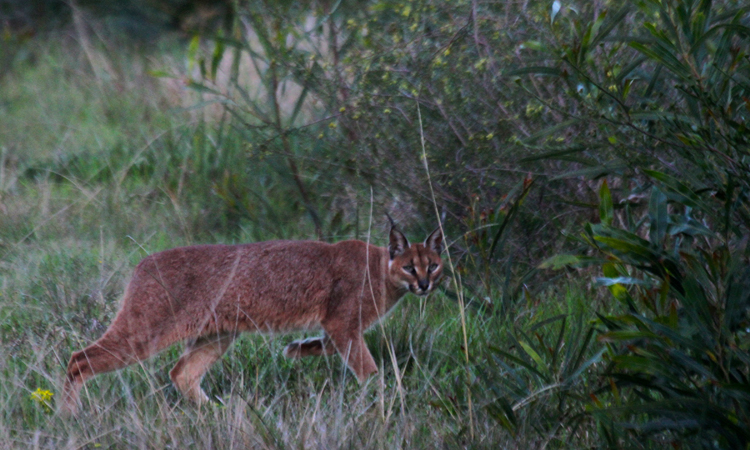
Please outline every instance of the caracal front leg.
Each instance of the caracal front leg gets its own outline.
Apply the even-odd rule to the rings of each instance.
[[[356,375],[360,383],[364,382],[370,375],[377,372],[378,370],[374,360],[365,343],[361,330],[357,329],[352,331],[337,329],[325,329],[338,352],[342,357],[348,366]]]
[[[326,333],[324,336],[294,341],[285,347],[284,352],[284,356],[291,358],[300,358],[310,356],[315,356],[332,355],[336,353],[336,349],[330,338]]]
[[[176,387],[183,395],[199,405],[210,400],[200,386],[200,382],[207,371],[226,351],[234,340],[234,334],[206,336],[191,340],[186,343],[185,351],[175,366],[170,372],[170,377]]]

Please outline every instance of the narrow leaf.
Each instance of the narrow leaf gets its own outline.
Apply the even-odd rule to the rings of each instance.
[[[669,221],[667,207],[667,198],[656,186],[652,190],[649,205],[649,209],[648,213],[650,220],[650,230],[649,237],[651,242],[658,248],[662,246],[667,230]]]
[[[599,209],[600,219],[601,223],[606,225],[611,226],[613,219],[613,203],[611,194],[606,180],[604,180],[600,188],[599,194],[600,200]]]

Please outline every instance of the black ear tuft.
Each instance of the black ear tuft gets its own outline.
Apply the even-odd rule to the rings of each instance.
[[[424,244],[425,247],[434,251],[439,254],[443,251],[443,235],[440,227],[438,227],[425,239]]]
[[[388,212],[385,212],[385,214],[387,217],[389,221],[391,228],[395,228],[395,222]]]
[[[388,249],[390,256],[391,260],[400,255],[404,253],[404,252],[410,245],[406,237],[399,231],[394,227],[392,227],[390,232]]]

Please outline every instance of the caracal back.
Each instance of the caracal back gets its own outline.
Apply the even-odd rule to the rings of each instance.
[[[169,374],[173,383],[186,397],[199,404],[209,399],[199,386],[203,375],[225,352],[241,332],[255,332],[281,334],[296,331],[323,331],[323,336],[293,342],[284,349],[287,357],[317,356],[338,353],[361,382],[378,369],[363,339],[364,331],[395,306],[406,292],[424,296],[432,291],[441,278],[443,265],[440,256],[443,238],[437,229],[422,243],[410,244],[401,232],[392,227],[388,249],[353,240],[331,244],[313,241],[273,241],[239,245],[205,245],[177,248],[150,255],[139,263],[123,295],[120,311],[102,337],[86,348],[73,354],[68,365],[61,412],[75,413],[80,403],[79,394],[84,382],[95,375],[119,369],[146,359],[178,342],[185,342],[185,351]]]

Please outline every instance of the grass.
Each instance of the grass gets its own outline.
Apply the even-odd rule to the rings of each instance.
[[[282,347],[296,336],[243,336],[203,380],[204,389],[218,403],[198,409],[185,401],[172,387],[167,374],[181,352],[177,346],[146,362],[90,381],[83,392],[84,411],[75,419],[64,419],[54,414],[54,402],[59,399],[67,358],[102,334],[116,313],[119,298],[135,264],[145,255],[162,249],[203,242],[222,243],[247,242],[278,237],[309,239],[314,233],[302,207],[289,201],[276,175],[242,160],[242,139],[227,139],[219,152],[211,123],[178,108],[169,87],[147,78],[147,63],[120,69],[117,83],[95,79],[83,66],[86,59],[69,43],[42,45],[37,62],[10,74],[0,86],[2,170],[0,196],[0,448],[457,448],[565,448],[564,435],[589,444],[592,438],[554,418],[560,394],[587,389],[587,371],[564,388],[546,389],[559,381],[554,369],[546,377],[533,375],[540,365],[554,364],[555,352],[522,353],[531,338],[551,348],[559,335],[564,343],[582,332],[552,318],[575,315],[583,327],[593,316],[586,291],[575,287],[548,290],[543,297],[523,299],[505,314],[490,314],[470,305],[466,318],[470,363],[465,363],[458,303],[441,292],[423,300],[409,295],[383,325],[374,327],[365,337],[381,371],[361,387],[336,356],[292,361],[281,357]],[[259,197],[257,209],[240,215],[225,193],[232,190]],[[495,406],[512,390],[517,408],[511,424]],[[473,430],[469,427],[468,391],[473,392]],[[382,245],[385,233],[375,226],[371,239]],[[34,392],[53,392],[47,403]],[[523,364],[507,363],[507,355],[515,356]],[[388,347],[393,349],[398,368],[393,366]],[[507,390],[496,389],[508,377]],[[587,358],[594,352],[584,345]],[[354,236],[337,234],[336,240]]]
[[[314,447],[333,448],[454,447],[469,443],[459,322],[456,303],[438,294],[423,300],[409,296],[384,325],[385,336],[377,326],[366,337],[381,371],[361,388],[337,356],[293,361],[281,357],[281,350],[294,336],[276,337],[245,335],[210,372],[202,384],[212,398],[221,398],[223,403],[199,409],[188,403],[172,388],[167,373],[178,357],[179,348],[173,348],[146,363],[96,378],[85,386],[83,414],[74,420],[62,420],[31,398],[38,387],[59,394],[66,360],[72,352],[99,336],[114,315],[122,287],[141,249],[133,243],[126,245],[104,237],[100,242],[49,237],[49,240],[27,244],[30,249],[5,262],[14,268],[3,273],[3,306],[0,321],[3,336],[0,397],[0,441],[15,443],[11,447],[84,448],[181,448]],[[476,313],[468,315],[468,332],[473,360],[480,368],[488,345],[505,346],[514,321],[500,316],[486,317]],[[475,445],[491,447],[503,442],[524,447],[496,424],[490,416],[481,413],[480,403]],[[516,321],[522,327],[551,315],[568,312],[569,304],[551,304],[526,310]],[[396,383],[397,376],[386,353],[388,344],[394,348],[404,389],[402,398]]]
[[[141,365],[96,378],[85,386],[83,414],[70,422],[50,414],[30,397],[37,387],[59,393],[68,354],[101,334],[115,312],[117,300],[135,255],[109,240],[103,243],[61,240],[34,244],[35,249],[14,259],[14,271],[4,273],[2,325],[3,331],[1,409],[0,440],[24,447],[38,441],[44,448],[74,448],[99,444],[107,448],[159,448],[193,446],[209,448],[245,448],[249,446],[349,448],[389,448],[417,443],[452,447],[467,440],[460,333],[456,304],[439,294],[425,300],[409,296],[385,324],[385,335],[376,327],[367,335],[368,343],[382,370],[361,388],[337,357],[291,361],[280,356],[282,348],[293,336],[275,337],[245,335],[211,371],[203,383],[210,396],[222,398],[225,404],[196,409],[173,390],[167,374],[179,353],[176,347]],[[480,357],[487,344],[503,345],[508,328],[514,326],[508,319],[470,314],[468,326],[473,355]],[[477,425],[478,444],[512,441],[512,437],[498,429],[490,417],[480,415]],[[404,387],[403,401],[396,385],[396,375],[387,356],[387,344],[394,347]],[[550,311],[534,311],[542,317],[565,310],[567,305],[549,305]],[[530,310],[522,321],[531,321]]]

